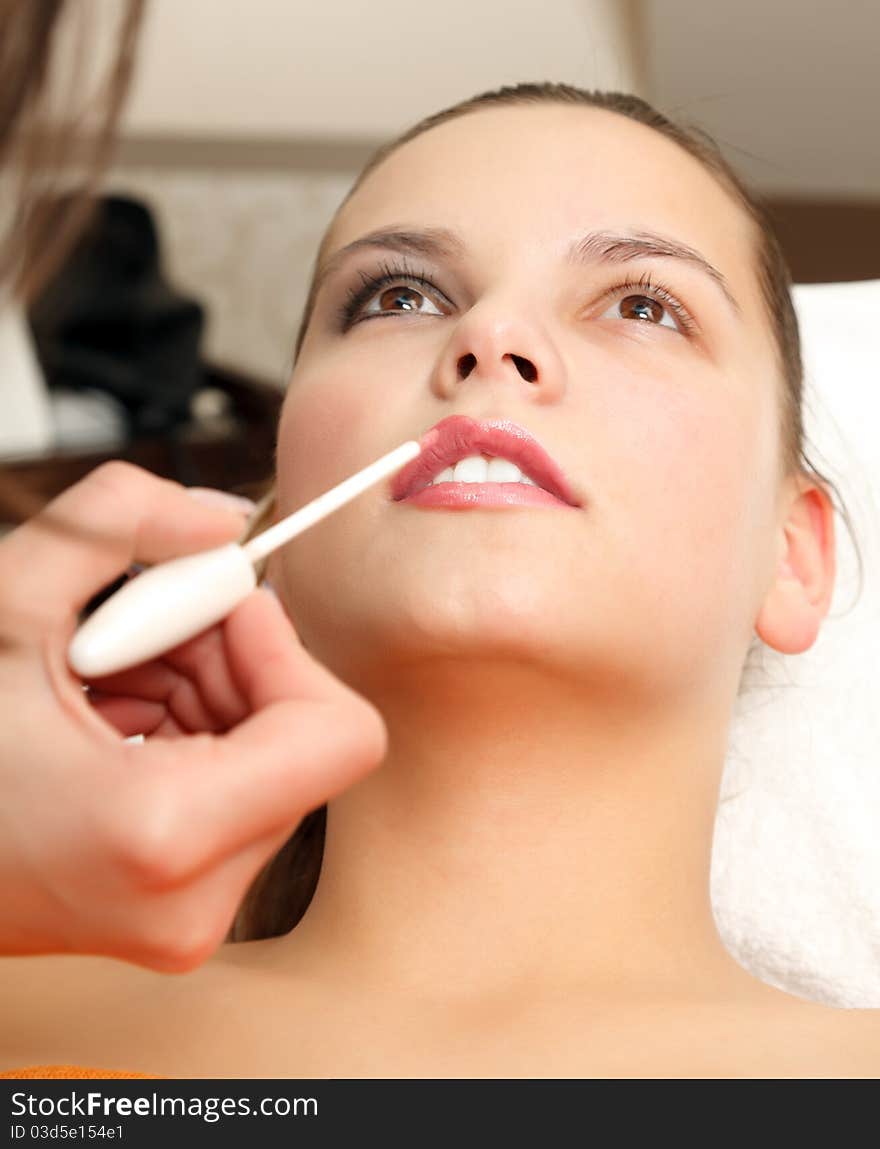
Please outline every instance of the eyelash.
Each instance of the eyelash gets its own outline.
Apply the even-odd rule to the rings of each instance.
[[[348,289],[346,299],[338,313],[339,321],[344,330],[351,326],[359,309],[377,292],[383,288],[404,280],[435,293],[436,289],[426,273],[410,266],[403,260],[398,266],[383,262],[379,265],[376,273],[360,272],[361,286]]]
[[[440,294],[426,272],[409,265],[403,260],[396,266],[383,261],[374,273],[360,271],[361,286],[348,289],[346,298],[338,312],[338,321],[343,330],[347,330],[356,320],[357,311],[381,289],[405,281],[432,294]],[[650,296],[668,308],[674,315],[687,335],[693,335],[698,329],[698,325],[689,311],[667,287],[645,272],[636,280],[630,279],[613,287],[606,293],[605,297],[625,298],[625,293],[634,291]]]
[[[650,273],[645,272],[636,280],[628,280],[615,286],[606,294],[606,298],[613,296],[619,299],[624,298],[627,292],[640,292],[653,298],[668,308],[679,321],[685,333],[689,336],[696,334],[699,327],[690,312],[672,292],[662,283],[653,279]]]

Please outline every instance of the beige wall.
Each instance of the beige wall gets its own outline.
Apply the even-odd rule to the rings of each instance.
[[[203,347],[206,358],[283,385],[288,379],[295,333],[306,298],[311,267],[323,231],[356,172],[309,170],[237,170],[138,164],[116,169],[109,178],[109,188],[143,198],[151,208],[160,232],[166,277],[179,289],[205,305],[207,322]]]
[[[788,198],[834,198],[875,200],[880,198],[880,150],[877,125],[880,102],[880,6],[875,0],[737,0],[736,5],[685,0],[643,0],[642,13],[648,65],[647,94],[674,116],[699,123],[717,138],[738,170],[765,193]]]
[[[373,0],[335,0],[331,3],[307,3],[300,0],[150,0],[139,69],[127,119],[129,132],[146,134],[385,137],[438,108],[489,87],[522,81],[561,80],[589,86],[635,88],[640,84],[633,32],[635,6],[627,0],[461,0],[393,5]],[[115,11],[119,0],[100,0]]]

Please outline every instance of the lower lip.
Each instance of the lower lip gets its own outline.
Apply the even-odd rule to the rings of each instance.
[[[542,488],[520,483],[478,483],[444,482],[426,487],[399,502],[427,507],[449,507],[466,509],[476,507],[515,507],[519,506],[574,509],[569,505]]]

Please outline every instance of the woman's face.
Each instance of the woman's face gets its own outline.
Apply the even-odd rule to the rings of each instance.
[[[734,690],[759,608],[775,571],[779,455],[776,374],[771,338],[753,267],[754,237],[747,217],[697,161],[648,128],[602,110],[560,106],[491,108],[447,122],[400,147],[371,174],[338,215],[322,263],[376,230],[451,232],[450,251],[401,253],[377,242],[341,255],[322,284],[283,407],[278,446],[278,513],[283,515],[447,416],[511,420],[535,436],[566,474],[581,507],[428,508],[392,501],[387,483],[372,489],[277,554],[270,572],[307,647],[340,675],[363,689],[402,659],[494,659],[665,693],[683,688]],[[568,255],[588,235],[582,259]],[[364,278],[391,275],[377,288]]]

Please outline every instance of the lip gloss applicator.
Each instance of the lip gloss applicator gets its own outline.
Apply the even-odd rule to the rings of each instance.
[[[74,634],[68,649],[68,663],[81,676],[96,677],[126,669],[173,648],[222,619],[257,586],[253,565],[421,454],[421,443],[410,439],[244,544],[233,543],[160,563],[139,574],[99,606]]]

